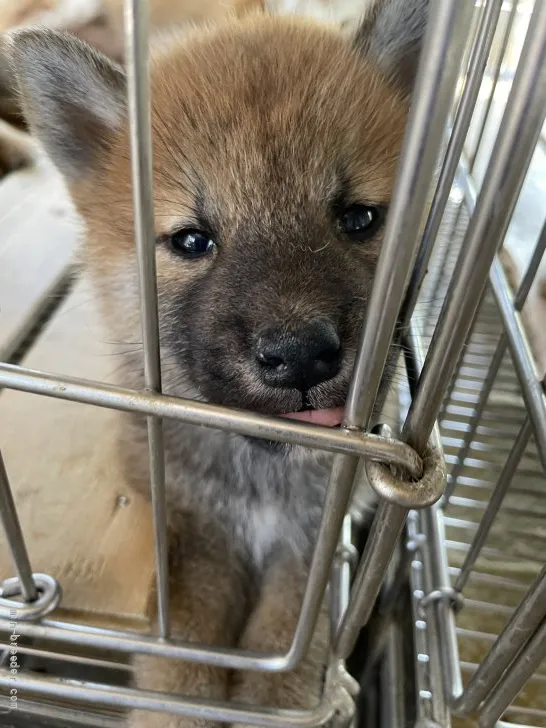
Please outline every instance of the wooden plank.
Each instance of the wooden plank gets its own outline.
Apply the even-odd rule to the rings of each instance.
[[[0,358],[5,359],[10,354],[22,328],[28,325],[29,311],[36,311],[36,305],[47,293],[73,260],[77,245],[78,235],[75,214],[67,196],[62,179],[47,160],[38,156],[36,165],[9,174],[0,185]]]
[[[108,410],[69,402],[58,401],[30,394],[5,390],[0,397],[0,441],[34,571],[43,571],[57,577],[63,588],[62,611],[84,621],[93,612],[103,625],[127,619],[145,626],[145,611],[154,571],[150,504],[133,494],[124,480],[118,453],[117,435],[122,415]],[[109,382],[115,381],[119,361],[98,316],[96,299],[89,281],[82,277],[61,307],[23,363],[26,367]],[[13,572],[5,544],[0,544],[0,577],[4,578]]]

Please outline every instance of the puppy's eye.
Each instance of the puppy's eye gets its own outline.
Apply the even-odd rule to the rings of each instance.
[[[352,205],[344,210],[339,219],[339,224],[343,232],[352,240],[358,241],[362,242],[372,237],[382,224],[382,217],[380,209],[376,207],[364,205]]]
[[[215,242],[206,233],[191,229],[183,229],[172,234],[169,239],[169,244],[172,250],[178,255],[187,259],[195,259],[204,257],[211,254],[214,250],[215,246]]]

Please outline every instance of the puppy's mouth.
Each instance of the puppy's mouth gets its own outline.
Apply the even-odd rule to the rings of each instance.
[[[344,407],[333,407],[324,409],[306,409],[301,411],[285,413],[280,416],[282,417],[331,428],[341,426],[344,414]]]

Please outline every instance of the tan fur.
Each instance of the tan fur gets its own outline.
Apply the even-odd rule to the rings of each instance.
[[[104,0],[90,3],[90,8],[86,9],[85,0],[66,11],[67,0],[0,0],[0,33],[17,28],[43,25],[65,29],[97,49],[113,60],[122,63],[124,54],[123,0]],[[230,16],[240,17],[248,12],[263,8],[263,0],[149,0],[149,9],[151,34],[182,25],[197,25],[206,22],[222,20]],[[22,115],[15,91],[14,81],[0,47],[0,119],[16,127],[26,128],[26,122]],[[3,126],[0,130],[0,165],[6,173],[18,167],[11,162],[18,156],[16,144],[13,148],[13,136]]]
[[[152,63],[154,160],[157,234],[165,233],[175,221],[186,220],[195,202],[172,176],[176,163],[173,131],[186,141],[184,155],[189,149],[191,161],[228,208],[228,214],[235,215],[241,199],[257,193],[254,178],[260,175],[262,159],[250,156],[255,145],[249,144],[249,139],[259,141],[261,131],[259,110],[262,97],[269,96],[279,104],[275,121],[279,131],[289,132],[297,109],[308,91],[308,75],[321,79],[319,105],[323,104],[330,123],[312,121],[310,108],[310,132],[302,147],[295,151],[303,163],[316,161],[317,173],[338,141],[334,135],[341,123],[349,127],[354,169],[348,169],[355,197],[367,199],[373,204],[386,204],[390,198],[407,111],[407,102],[390,88],[373,67],[351,55],[343,39],[335,27],[309,25],[305,20],[266,19],[257,13],[243,22],[229,23],[212,40],[207,31],[193,31],[191,45],[186,41],[170,46],[154,58]],[[132,231],[132,194],[128,161],[130,153],[128,132],[126,128],[118,137],[99,173],[107,175],[98,188],[92,175],[72,185],[71,190],[85,218],[94,241],[89,252],[101,268],[132,254],[134,247]],[[288,96],[285,83],[279,83],[278,94],[257,75],[249,83],[249,94],[256,94],[256,115],[239,120],[240,126],[232,129],[232,144],[221,152],[222,158],[211,155],[203,142],[222,133],[222,123],[238,119],[239,99],[230,86],[229,79],[220,79],[222,57],[235,55],[241,39],[250,39],[257,44],[272,44],[279,65],[274,75],[279,80],[290,74],[294,76]],[[180,99],[201,120],[214,119],[219,128],[196,129],[180,109]],[[249,173],[249,179],[226,179],[223,172],[244,156]],[[367,89],[369,100],[365,126],[357,121],[362,112],[359,103],[352,98],[354,86]],[[159,250],[158,273],[162,280],[179,279],[180,271],[170,264],[164,264]],[[210,53],[217,55],[220,64],[203,66],[200,60]],[[367,174],[359,173],[364,164]]]
[[[157,251],[160,321],[178,292],[205,278],[217,255],[242,255],[243,265],[253,260],[253,247],[259,246],[266,265],[294,260],[294,268],[316,268],[316,281],[328,267],[324,251],[330,244],[347,277],[355,276],[359,302],[365,300],[381,244],[381,231],[359,246],[335,239],[331,200],[341,173],[348,206],[358,201],[377,207],[389,205],[409,105],[407,96],[390,83],[337,28],[300,19],[270,18],[259,13],[247,15],[243,16],[167,41],[154,54],[151,70],[155,216],[157,240],[177,229],[199,227],[196,179],[203,183],[223,250],[187,266],[159,243]],[[299,551],[279,533],[263,559],[255,555],[246,561],[235,559],[217,515],[196,508],[188,513],[180,493],[189,489],[196,498],[207,482],[186,482],[184,467],[172,454],[180,445],[171,438],[167,468],[177,488],[167,488],[171,527],[170,604],[174,635],[193,642],[243,648],[259,652],[285,652],[292,642],[306,583],[309,553],[305,544]],[[121,342],[141,341],[134,245],[129,134],[125,121],[103,148],[94,150],[86,175],[72,175],[71,194],[87,226],[88,258],[114,338]],[[314,707],[320,698],[328,639],[326,609],[322,609],[310,651],[291,674],[235,673],[186,662],[139,656],[136,663],[136,683],[142,688],[280,707]],[[290,264],[285,277],[275,281],[274,304],[279,318],[303,314],[301,309],[333,306],[336,292],[293,297]],[[125,448],[128,472],[141,492],[148,489],[146,447],[141,431],[127,429]],[[198,728],[202,719],[134,712],[129,720],[131,728]],[[185,395],[181,385],[168,360],[164,362],[165,392]],[[293,225],[303,207],[314,234],[304,243],[305,228]],[[124,385],[142,387],[141,370],[125,372]],[[234,371],[252,387],[251,377],[241,362],[233,362]],[[362,304],[354,305],[351,332],[359,329]],[[267,509],[261,509],[256,541],[267,528]],[[268,299],[257,294],[252,303],[269,309]],[[41,122],[36,105],[30,122],[38,129]],[[355,343],[348,335],[345,349],[354,353]],[[229,493],[234,514],[238,495]],[[252,519],[250,506],[241,518]],[[346,358],[345,376],[353,364]],[[334,161],[343,160],[342,174]],[[310,282],[302,275],[302,289]],[[279,518],[270,529],[281,528]],[[245,224],[252,230],[244,239]],[[218,311],[207,311],[211,321]]]
[[[170,562],[170,604],[173,633],[190,642],[219,646],[233,646],[244,621],[244,577],[226,556],[229,551],[221,536],[208,531],[206,535],[196,529],[190,518],[179,517],[173,526],[171,542],[176,557]],[[223,700],[228,699],[228,672],[224,670],[204,665],[144,656],[139,656],[135,663],[137,685],[144,688]],[[163,714],[135,711],[129,722],[132,728],[174,728],[183,725],[204,726],[205,722],[199,720],[191,721]],[[152,594],[152,609],[155,598]]]
[[[231,144],[212,155],[202,140],[221,136],[223,125],[238,117],[239,100],[226,78],[219,82],[215,75],[221,73],[221,57],[233,57],[243,41],[275,48],[278,78],[294,75],[289,97],[280,95],[276,122],[281,134],[288,134],[294,122],[292,114],[308,91],[309,75],[322,78],[320,86],[325,119],[316,127],[310,115],[308,144],[294,151],[295,158],[316,167],[317,176],[341,133],[336,127],[348,118],[354,130],[351,140],[355,168],[349,170],[355,196],[379,203],[389,202],[407,107],[370,66],[352,59],[336,29],[307,26],[306,22],[256,18],[225,26],[212,42],[207,33],[196,33],[190,48],[183,43],[157,56],[152,67],[156,218],[159,236],[179,221],[191,217],[195,201],[176,182],[177,150],[171,131],[186,142],[183,149],[223,207],[224,214],[236,218],[241,201],[252,194],[260,207],[262,160],[251,151],[260,147],[260,116],[240,118],[240,128],[232,130]],[[122,342],[140,340],[138,312],[130,320],[128,309],[121,320],[107,292],[124,284],[116,281],[117,271],[134,269],[128,135],[122,132],[104,163],[107,173],[97,185],[93,177],[71,186],[74,197],[87,222],[89,234],[89,259],[104,290],[106,314]],[[241,702],[287,707],[313,707],[319,698],[327,641],[327,618],[323,611],[310,654],[292,674],[236,674],[230,688],[226,672],[212,668],[140,656],[137,663],[137,684],[142,687],[217,698],[230,697]],[[174,626],[188,639],[207,644],[234,644],[241,627],[236,618],[246,609],[239,575],[231,573],[223,545],[197,538],[183,565],[172,573],[171,607]],[[284,562],[267,575],[257,605],[241,636],[238,646],[257,651],[286,651],[292,642],[307,574]],[[180,270],[161,249],[157,256],[160,294],[181,285],[181,277],[202,276],[199,266]],[[202,721],[159,714],[134,713],[130,728],[177,728],[203,725]],[[365,126],[356,122],[362,108],[352,101],[354,86],[368,88],[370,112]],[[256,94],[256,109],[260,108],[260,94],[268,94],[275,100],[275,80],[250,80],[249,93]],[[241,155],[246,155],[247,179],[226,178],[225,170],[236,167]],[[179,99],[201,120],[198,133],[180,109]],[[217,54],[219,64],[203,68],[200,58],[209,53]],[[215,118],[218,127],[201,128]]]

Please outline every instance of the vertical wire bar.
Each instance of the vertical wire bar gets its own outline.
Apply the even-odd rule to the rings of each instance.
[[[128,94],[136,248],[137,252],[144,359],[145,389],[155,392],[161,392],[161,375],[155,252],[155,236],[153,194],[153,177],[148,44],[148,8],[146,0],[125,0],[125,35],[127,54]],[[162,423],[160,419],[149,416],[147,420],[150,466],[150,480],[154,522],[159,635],[164,639],[169,635],[167,519],[165,497],[165,470]]]
[[[489,0],[486,8],[482,11],[475,44],[472,50],[469,63],[469,72],[450,135],[446,153],[415,265],[413,271],[403,311],[403,323],[406,328],[415,308],[442,220],[455,177],[460,157],[462,152],[474,111],[502,7],[503,0]]]
[[[7,473],[1,452],[0,453],[0,519],[5,532],[12,558],[19,580],[23,597],[26,602],[34,601],[38,595],[34,582],[29,558],[19,520]]]
[[[343,426],[349,428],[366,427],[371,417],[396,323],[419,239],[419,231],[431,179],[454,90],[472,3],[461,0],[437,0],[431,6],[401,158],[381,252],[348,395]],[[351,457],[335,457],[324,504],[323,518],[320,526],[301,612],[291,650],[291,658],[296,659],[308,647],[320,607],[320,596],[326,587],[329,569],[337,544],[337,539],[349,502],[359,460]],[[374,603],[384,574],[378,573],[368,593],[362,593],[356,602],[351,599],[340,630],[348,620],[352,627],[336,657],[347,659],[362,624],[360,610],[363,604]],[[405,518],[405,511],[394,506],[385,520],[393,527],[380,534],[377,542],[367,539],[375,552],[383,553],[382,563],[386,563],[392,554]]]
[[[359,631],[369,620],[372,610],[394,550],[402,531],[407,513],[405,508],[382,501],[379,505],[353,585],[350,603],[341,626],[335,650],[338,655],[346,659],[354,647]]]
[[[456,460],[451,472],[450,477],[444,498],[444,505],[447,506],[468,455],[492,388],[508,347],[508,338],[504,331],[501,336],[489,367],[488,373],[483,383],[476,406],[470,418],[467,431],[465,435],[463,444],[457,454]],[[519,312],[523,309],[539,266],[546,250],[546,221],[545,221],[526,271],[517,291],[514,301],[515,310]],[[473,206],[474,196],[469,202]]]
[[[492,646],[484,659],[472,676],[463,693],[454,699],[452,703],[452,711],[458,715],[467,715],[477,709],[512,663],[524,645],[535,632],[546,616],[546,565],[542,570],[517,608],[503,631]]]
[[[458,695],[462,690],[462,684],[455,619],[452,603],[448,600],[431,601],[427,610],[426,617],[429,663],[428,667],[434,717],[441,726],[446,725],[449,719],[448,703],[452,694]],[[428,592],[450,588],[450,578],[448,573],[447,552],[445,548],[446,538],[442,512],[436,503],[431,507],[418,511],[416,518],[420,533],[424,536],[424,542],[420,548],[424,570],[424,579]],[[418,379],[424,365],[425,358],[418,321],[412,320],[405,350],[405,358],[411,397],[415,396]],[[440,429],[435,421],[429,442],[437,452],[443,453]]]
[[[436,692],[440,692],[445,705],[446,715],[449,714],[449,705],[452,695],[459,695],[463,689],[455,615],[452,602],[446,599],[431,603],[430,607],[431,613],[427,621],[433,624],[431,646],[431,665],[432,679]],[[425,534],[427,547],[425,561],[428,582],[436,589],[447,590],[451,587],[447,561],[445,524],[443,518],[443,513],[437,503],[430,508],[419,511],[419,520],[421,531]]]
[[[402,538],[402,547],[398,549],[398,557],[395,564],[392,560],[379,601],[376,612],[368,624],[369,630],[369,636],[365,666],[359,679],[361,686],[365,688],[369,686],[376,673],[377,665],[384,652],[391,633],[389,629],[397,615],[397,611],[403,591],[407,586],[410,567],[414,553],[406,547],[407,538]]]
[[[546,654],[546,621],[544,621],[537,632],[523,650],[508,672],[495,687],[480,712],[478,720],[479,728],[493,728],[506,710],[524,687],[526,683],[539,668]]]
[[[413,631],[413,648],[416,694],[416,725],[422,725],[432,720],[434,712],[432,701],[433,697],[430,682],[429,641],[429,626],[422,611],[420,603],[426,592],[426,587],[424,581],[423,544],[419,528],[417,511],[410,511],[407,519],[409,540],[407,544],[411,551],[413,557],[411,561],[409,574],[411,590],[411,616]]]
[[[412,401],[402,435],[417,451],[422,451],[428,441],[445,389],[452,375],[483,295],[488,273],[498,249],[502,244],[509,224],[546,115],[546,3],[536,3],[512,88],[485,176],[458,260],[458,276],[452,280],[428,352],[415,397]]]
[[[491,289],[504,324],[510,348],[512,360],[519,380],[527,411],[533,426],[537,451],[543,468],[546,472],[546,395],[538,374],[533,356],[528,344],[524,328],[518,314],[514,311],[512,298],[509,291],[509,285],[501,262],[497,255],[490,270]]]
[[[415,100],[412,105],[384,239],[346,406],[345,427],[365,426],[369,423],[420,237],[419,233],[429,190],[430,181],[440,148],[443,131],[452,101],[464,47],[465,33],[472,8],[470,3],[437,2],[430,6],[430,16],[414,92]],[[379,505],[365,549],[355,577],[350,602],[336,640],[335,653],[345,660],[352,650],[362,626],[367,623],[406,519],[407,509],[382,501]],[[348,467],[355,471],[355,464],[347,459]]]
[[[475,147],[470,157],[470,162],[469,167],[472,174],[477,159],[489,117],[500,75],[505,54],[510,40],[513,24],[517,13],[519,0],[513,0],[512,6],[503,37],[497,61],[494,68],[492,85],[483,117]]]
[[[460,1],[439,0],[430,6],[430,16],[402,152],[379,259],[346,407],[345,425],[351,427],[366,425],[370,419],[400,310],[401,301],[405,293],[420,238],[419,233],[434,170],[458,74],[467,26],[466,20],[470,5]]]
[[[434,321],[436,317],[434,311],[436,305],[438,304],[441,287],[444,280],[450,252],[450,246],[447,242],[440,251],[441,259],[440,254],[433,270],[434,275],[430,287],[431,294],[428,302],[425,302],[426,308],[426,312],[422,318],[429,321]],[[463,199],[462,197],[456,212],[449,226],[449,232],[445,235],[446,241],[451,241],[458,233],[460,220],[463,207]]]
[[[531,421],[527,417],[519,432],[512,448],[499,477],[491,498],[488,503],[459,573],[453,588],[460,592],[464,589],[471,572],[478,558],[495,519],[497,513],[500,508],[508,490],[520,461],[525,451],[532,433]]]
[[[339,552],[336,557],[332,571],[330,586],[331,592],[331,598],[330,609],[332,628],[332,634],[335,634],[340,624],[348,605],[350,588],[351,574],[351,565],[348,559],[349,550],[352,545],[352,520],[349,513],[344,518],[341,535],[339,542]]]
[[[377,610],[369,625],[370,636],[367,651],[366,665],[361,680],[361,685],[367,685],[372,678],[377,662],[381,656],[388,638],[390,624],[396,616],[396,609],[400,603],[400,599],[407,584],[411,563],[414,557],[414,552],[405,546],[400,551],[396,564],[391,561],[392,573],[388,575],[379,603]]]
[[[402,728],[406,725],[404,699],[404,679],[406,678],[403,661],[403,642],[400,625],[393,621],[387,628],[387,642],[386,653],[381,668],[381,678],[380,682],[381,694],[381,724],[393,728]]]
[[[445,392],[438,416],[439,423],[445,418],[448,407],[452,400],[453,394],[466,353],[465,349],[463,348],[454,373]],[[451,241],[453,237],[457,235],[461,221],[468,226],[469,219],[468,215],[462,215],[464,207],[464,196],[461,196],[461,200],[456,213],[455,220],[449,235],[445,236],[446,241]],[[452,266],[452,271],[444,270],[445,261],[441,269],[441,273],[438,277],[435,288],[433,300],[438,301],[440,286],[447,277],[445,288],[446,290],[455,266]],[[428,314],[428,320],[433,316],[432,307],[429,307]],[[440,311],[443,304],[443,300],[437,304]],[[449,250],[449,242],[444,247]],[[434,317],[436,324],[439,315]]]

